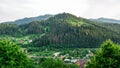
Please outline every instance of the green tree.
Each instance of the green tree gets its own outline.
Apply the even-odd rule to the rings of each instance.
[[[92,57],[91,63],[88,63],[86,67],[87,68],[120,68],[120,46],[118,44],[114,44],[111,40],[107,40],[109,41],[104,42],[101,47],[99,51],[97,51],[97,52],[94,57],[93,59]]]
[[[62,60],[58,59],[55,59],[49,58],[47,59],[40,64],[39,68],[68,68],[68,67]]]
[[[0,68],[31,68],[32,66],[32,62],[28,57],[26,53],[24,53],[24,52],[19,46],[12,42],[5,40],[0,40]]]
[[[40,64],[38,68],[78,68],[80,67],[74,64],[67,64],[63,61],[59,59],[56,59],[48,58],[46,59],[42,62]]]

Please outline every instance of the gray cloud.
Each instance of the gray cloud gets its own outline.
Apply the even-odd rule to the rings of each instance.
[[[0,16],[1,20],[0,21],[15,20],[13,19],[21,18],[26,14],[27,14],[26,10],[28,9],[25,5],[30,2],[27,0],[0,0]]]
[[[85,17],[92,18],[105,17],[109,18],[113,18],[120,19],[120,16],[118,16],[120,13],[120,0],[90,0],[88,1],[89,7],[85,14],[84,13]]]
[[[30,17],[35,16],[46,14],[55,14],[64,12],[68,12],[74,14],[78,16],[89,18],[93,18],[104,17],[111,18],[120,19],[120,9],[119,11],[120,7],[120,0],[51,0],[53,1],[49,0],[0,0],[0,22],[7,21],[15,20],[18,19],[26,17]]]

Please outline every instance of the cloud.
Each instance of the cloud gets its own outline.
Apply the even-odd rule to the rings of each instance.
[[[120,0],[0,0],[0,22],[7,21],[15,20],[18,19],[26,17],[32,17],[45,14],[56,14],[64,12],[68,12],[74,14],[78,16],[89,18],[93,18],[104,17],[120,19],[120,9],[119,11],[120,7]]]
[[[113,18],[120,19],[120,16],[117,15],[120,15],[120,9],[119,11],[120,7],[120,0],[90,0],[88,2],[89,4],[89,8],[84,15],[86,16],[84,17],[93,18],[97,18],[102,17]]]
[[[1,20],[0,21],[4,21],[13,20],[21,18],[26,17],[36,16],[46,14],[55,14],[64,12],[68,12],[79,16],[83,14],[87,9],[88,5],[87,7],[87,3],[86,1],[88,0],[0,0],[0,16]]]

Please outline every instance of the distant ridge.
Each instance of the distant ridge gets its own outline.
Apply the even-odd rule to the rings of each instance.
[[[96,19],[92,19],[92,20],[101,22],[108,23],[116,23],[120,24],[120,20],[113,19],[105,18],[100,18]]]
[[[18,25],[25,24],[29,23],[33,21],[37,21],[46,20],[51,17],[55,15],[45,14],[47,15],[43,15],[35,17],[26,18],[20,19],[13,21],[8,22],[4,22],[2,23],[13,24],[17,24]]]

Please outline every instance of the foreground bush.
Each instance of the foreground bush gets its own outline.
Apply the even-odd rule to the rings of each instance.
[[[91,63],[88,63],[86,67],[87,68],[120,68],[120,45],[116,44],[115,44],[110,40],[109,40],[105,42],[101,45],[101,47],[99,51],[98,50],[94,57],[91,61]]]
[[[28,57],[26,53],[24,53],[24,51],[17,45],[12,42],[4,40],[0,40],[0,68],[31,68],[32,67],[32,63],[30,59]]]
[[[81,68],[76,65],[72,64],[67,64],[61,60],[60,59],[56,59],[48,58],[46,59],[42,62],[40,64],[38,68]]]

